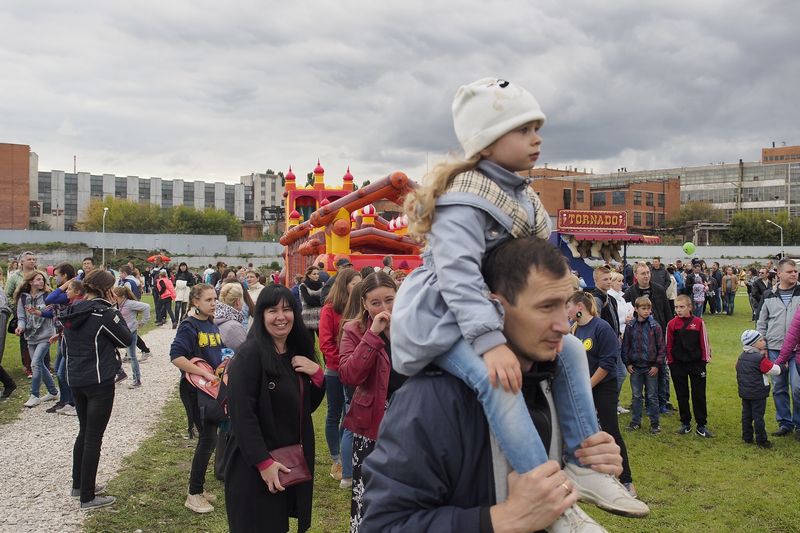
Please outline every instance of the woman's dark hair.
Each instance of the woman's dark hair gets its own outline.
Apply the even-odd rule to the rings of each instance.
[[[109,290],[114,287],[116,281],[114,275],[105,270],[93,270],[83,278],[84,287],[86,295],[94,295],[95,297],[106,298]]]
[[[71,263],[64,262],[57,265],[54,270],[59,272],[65,277],[64,281],[70,280],[75,277],[76,273],[74,266]]]
[[[188,264],[185,262],[181,262],[178,267],[178,271],[181,271],[181,267],[186,267],[186,271],[188,271]]]
[[[220,280],[225,280],[228,276],[230,274],[234,274],[234,278],[239,279],[237,278],[236,277],[236,272],[232,269],[228,269],[224,270],[221,276]]]
[[[13,296],[13,299],[16,304],[21,294],[26,293],[30,293],[31,289],[31,283],[36,276],[41,276],[44,282],[42,292],[46,294],[52,291],[47,281],[47,276],[43,271],[35,270],[25,275],[23,283],[17,286]]]
[[[362,279],[366,279],[369,276],[375,273],[374,267],[368,266],[366,266],[361,269],[360,273],[362,277]]]
[[[675,270],[675,267],[673,265],[669,265],[668,267],[667,265],[667,270],[670,274],[674,274]]]
[[[263,316],[266,310],[283,302],[292,308],[294,318],[292,327],[287,338],[287,347],[292,355],[302,355],[318,363],[313,341],[308,332],[302,319],[300,306],[289,289],[282,285],[272,285],[264,286],[255,304],[255,310],[252,315],[252,324],[246,340],[239,351],[253,350],[259,353],[266,351],[270,356],[263,359],[268,373],[277,373],[281,371],[275,361],[276,353],[272,338],[265,328]]]

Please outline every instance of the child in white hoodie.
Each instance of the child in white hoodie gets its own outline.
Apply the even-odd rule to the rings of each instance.
[[[132,334],[132,341],[128,348],[128,352],[131,366],[132,376],[132,380],[128,386],[129,389],[135,389],[141,386],[141,377],[139,363],[136,355],[137,331],[139,326],[142,326],[149,321],[151,312],[148,304],[137,300],[128,285],[114,287],[112,290],[115,297],[118,308]],[[139,313],[143,313],[141,321],[138,320]]]

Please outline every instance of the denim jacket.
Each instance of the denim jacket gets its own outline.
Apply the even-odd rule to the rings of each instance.
[[[481,271],[482,262],[486,254],[512,236],[512,219],[488,200],[473,194],[458,192],[446,192],[437,199],[434,220],[427,238],[428,245],[422,255],[423,264],[407,277],[399,290],[392,317],[392,361],[394,369],[403,375],[415,375],[440,354],[446,353],[462,336],[479,355],[506,342],[503,332],[503,311],[499,302],[491,299]],[[476,169],[495,182],[507,194],[523,206],[533,226],[537,216],[547,216],[540,203],[535,209],[527,191],[531,180],[510,172],[487,160],[481,160]],[[543,238],[549,237],[550,225],[548,217],[547,235],[536,235]]]

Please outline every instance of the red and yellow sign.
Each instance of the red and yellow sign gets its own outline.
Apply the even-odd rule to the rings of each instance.
[[[582,231],[597,231],[614,232],[627,230],[627,211],[569,210],[558,210],[558,217],[557,228],[559,232]]]

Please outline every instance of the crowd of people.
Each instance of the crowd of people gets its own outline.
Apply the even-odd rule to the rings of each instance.
[[[289,287],[251,267],[230,268],[222,261],[200,273],[181,262],[174,271],[161,255],[142,274],[131,264],[119,266],[119,274],[86,258],[78,271],[66,262],[47,272],[38,270],[35,254],[25,251],[7,278],[3,318],[11,317],[32,382],[27,408],[59,399],[59,414],[77,414],[79,429],[73,452],[72,494],[86,510],[115,503],[95,481],[103,434],[112,412],[116,385],[127,377],[116,349],[127,349],[132,390],[147,385],[140,364],[149,352],[137,330],[151,318],[141,294],[153,292],[156,325],[176,329],[168,355],[180,374],[180,396],[186,409],[188,437],[197,436],[184,506],[196,513],[213,513],[217,496],[206,490],[206,471],[216,449],[215,474],[223,480],[230,531],[286,532],[293,517],[300,533],[311,527],[316,452],[312,414],[328,396],[324,437],[332,463],[330,476],[351,495],[350,531],[512,531],[587,532],[606,531],[577,505],[578,500],[633,519],[650,513],[633,482],[636,458],[629,455],[619,423],[621,389],[629,375],[632,398],[629,431],[640,431],[646,414],[651,434],[661,433],[661,416],[672,416],[671,388],[678,404],[679,434],[710,438],[705,390],[711,353],[703,314],[734,314],[736,293],[745,285],[756,327],[742,332],[737,378],[742,404],[742,441],[769,448],[764,413],[771,375],[779,428],[772,435],[800,435],[796,349],[800,336],[800,289],[796,265],[790,258],[749,271],[699,260],[663,265],[660,260],[594,268],[592,289],[570,272],[564,256],[548,241],[551,220],[521,172],[532,168],[540,153],[545,117],[533,95],[507,81],[485,78],[460,88],[452,105],[454,127],[466,159],[440,164],[406,200],[412,234],[427,243],[420,267],[412,271],[386,257],[381,264],[356,270],[349,257],[337,257],[330,273],[323,264],[310,264]],[[48,363],[51,343],[57,343],[56,386]],[[0,368],[6,399],[17,384]]]

